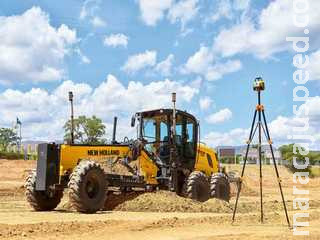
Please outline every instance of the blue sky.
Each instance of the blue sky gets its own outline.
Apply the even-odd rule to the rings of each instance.
[[[170,91],[177,91],[179,107],[195,114],[201,123],[202,139],[212,146],[224,144],[242,144],[245,140],[256,103],[256,93],[251,90],[254,77],[261,76],[266,80],[266,90],[263,94],[263,101],[266,106],[268,120],[276,143],[287,143],[286,137],[298,123],[292,116],[292,91],[297,85],[293,80],[292,74],[296,70],[292,63],[293,55],[292,45],[284,39],[291,36],[305,36],[302,30],[292,24],[292,1],[286,0],[265,1],[241,0],[227,0],[211,1],[207,0],[119,1],[88,0],[84,1],[23,1],[5,0],[0,2],[0,40],[1,55],[0,60],[0,102],[2,117],[1,126],[11,126],[17,115],[24,124],[24,135],[26,139],[52,140],[62,138],[61,128],[68,115],[67,91],[74,90],[76,97],[76,113],[101,117],[110,131],[113,115],[121,117],[119,135],[133,135],[133,130],[129,128],[129,118],[135,111],[170,106]],[[309,30],[310,44],[310,64],[307,68],[311,79],[305,84],[312,98],[306,103],[310,108],[310,128],[307,132],[319,139],[319,87],[320,73],[315,66],[320,63],[319,14],[315,11],[320,6],[317,0],[309,0],[310,7],[306,14],[310,16]]]

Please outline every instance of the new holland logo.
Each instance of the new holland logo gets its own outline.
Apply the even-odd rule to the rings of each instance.
[[[88,151],[88,155],[91,156],[104,156],[115,155],[119,155],[120,153],[120,151],[118,150],[99,150],[91,149],[89,150]]]

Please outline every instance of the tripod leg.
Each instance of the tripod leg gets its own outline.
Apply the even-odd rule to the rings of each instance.
[[[273,161],[273,163],[277,178],[280,191],[282,199],[284,209],[288,226],[290,229],[290,223],[289,219],[286,205],[282,189],[281,182],[277,166],[274,155],[271,138],[270,139],[270,134],[268,128],[266,119],[265,115],[264,110],[262,111],[264,122],[264,123],[266,131],[266,137],[269,143],[270,148]]]
[[[262,128],[261,119],[261,111],[259,111],[259,115],[258,117],[259,123],[258,121],[259,129],[258,144],[259,162],[259,174],[260,192],[260,220],[262,224],[263,222],[263,198],[262,181],[262,151],[261,147],[262,141],[261,132]]]
[[[261,135],[262,127],[261,114],[263,107],[261,104],[261,91],[258,91],[258,103],[257,107],[258,113],[258,124],[259,130],[258,141],[259,139],[258,145],[259,163],[259,172],[260,194],[260,211],[261,223],[263,223],[263,201],[262,182],[262,148],[261,150],[262,139]]]
[[[233,212],[232,222],[234,222],[235,218],[236,211],[239,197],[240,195],[242,185],[242,181],[244,174],[246,164],[249,150],[250,145],[253,138],[254,134],[253,132],[256,119],[257,111],[256,109],[255,111],[252,123],[250,132],[249,139],[247,143],[247,147],[246,152],[242,169],[240,180],[238,188],[236,200],[235,205]]]

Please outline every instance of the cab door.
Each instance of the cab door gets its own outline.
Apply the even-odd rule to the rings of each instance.
[[[178,115],[177,119],[176,132],[176,139],[177,151],[184,168],[193,169],[195,164],[196,157],[197,135],[197,124],[195,120],[187,116],[183,115]]]

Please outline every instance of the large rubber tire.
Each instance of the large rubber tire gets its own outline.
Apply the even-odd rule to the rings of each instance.
[[[25,193],[27,200],[33,209],[37,211],[50,211],[56,208],[60,202],[63,196],[63,191],[48,192],[46,191],[36,191],[35,187],[36,185],[36,174],[33,170],[28,176],[26,180],[25,186],[26,190]]]
[[[210,184],[210,191],[211,197],[216,198],[229,202],[230,198],[230,184],[226,175],[222,173],[215,173],[217,174],[212,174]]]
[[[203,202],[207,201],[210,197],[210,187],[209,182],[207,176],[203,173],[199,171],[195,171],[191,173],[187,179],[186,186],[185,185],[186,197],[187,197],[197,201]]]
[[[87,213],[94,213],[100,210],[104,207],[106,196],[107,184],[104,171],[101,166],[97,163],[93,161],[82,161],[74,170],[70,177],[68,185],[69,189],[69,200],[71,204],[78,212]]]

